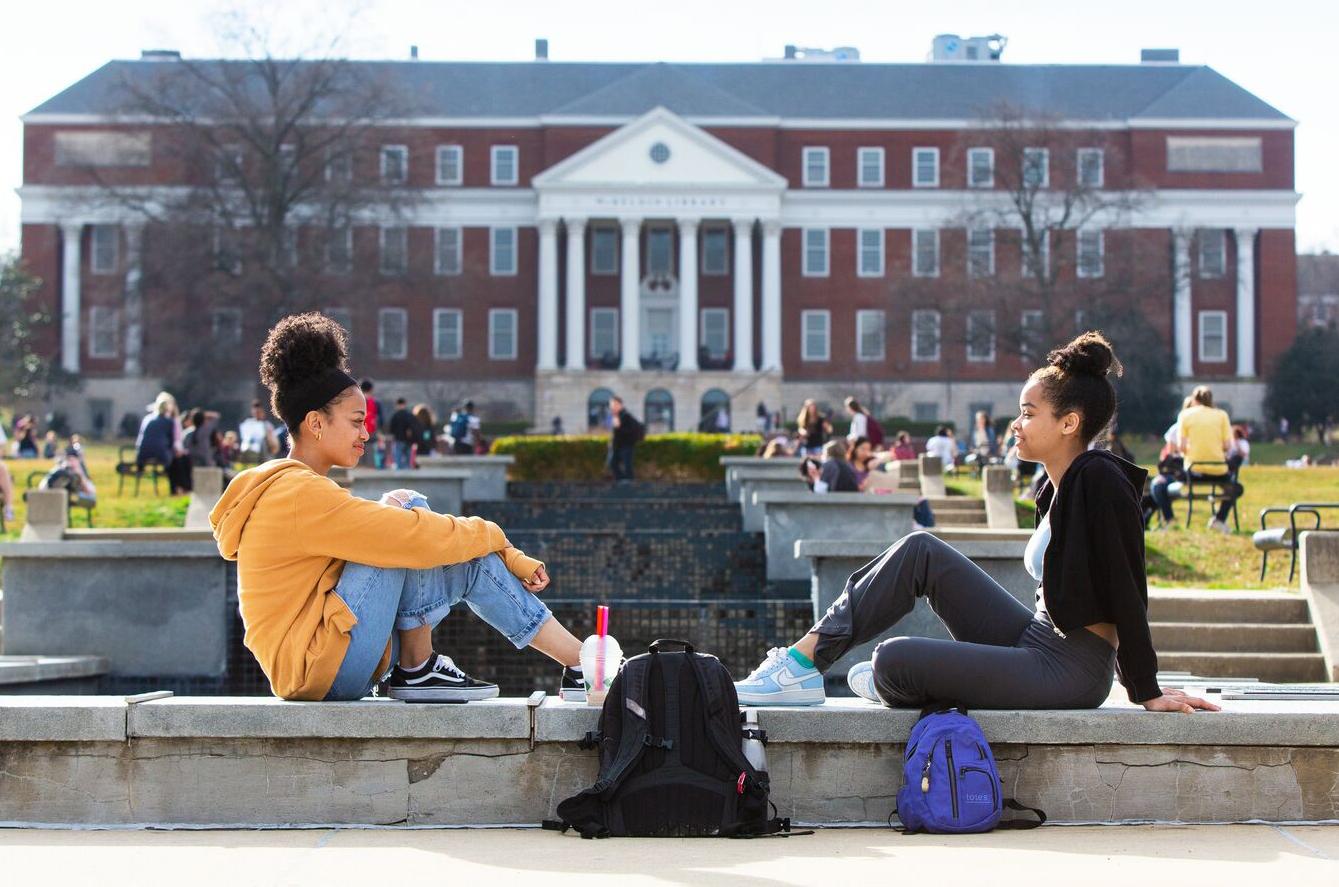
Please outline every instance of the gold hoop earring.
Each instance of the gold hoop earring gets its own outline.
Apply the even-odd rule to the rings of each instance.
[[[318,431],[315,435],[316,440],[318,441],[321,439],[321,435]]]

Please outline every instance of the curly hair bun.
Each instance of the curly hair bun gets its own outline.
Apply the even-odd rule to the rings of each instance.
[[[339,324],[322,314],[312,312],[283,318],[270,331],[262,348],[259,368],[261,381],[272,392],[289,391],[302,382],[310,379],[331,368],[347,370],[347,339],[345,331]]]
[[[1048,365],[1053,366],[1067,375],[1078,376],[1090,376],[1101,379],[1112,373],[1119,377],[1123,371],[1123,367],[1114,354],[1111,344],[1100,332],[1089,331],[1081,334],[1061,348],[1051,351],[1047,358]]]

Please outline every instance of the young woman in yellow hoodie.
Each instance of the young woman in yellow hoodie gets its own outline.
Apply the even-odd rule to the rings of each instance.
[[[550,583],[544,565],[511,546],[501,528],[488,520],[433,514],[420,494],[400,489],[377,502],[358,498],[326,477],[332,466],[357,466],[369,436],[365,428],[366,400],[348,369],[344,329],[323,315],[312,313],[284,318],[270,332],[261,354],[260,376],[270,392],[273,410],[287,425],[292,443],[290,455],[240,473],[230,484],[209,518],[222,556],[238,562],[239,604],[245,627],[244,642],[266,673],[274,693],[287,700],[359,700],[389,674],[389,695],[409,701],[460,702],[497,696],[498,686],[469,677],[446,656],[433,653],[431,629],[462,601],[521,650],[530,645],[566,667],[561,681],[565,698],[580,694],[579,643],[535,596]]]

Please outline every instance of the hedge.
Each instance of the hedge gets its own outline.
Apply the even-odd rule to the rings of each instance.
[[[727,434],[670,433],[649,435],[635,449],[635,473],[639,480],[693,482],[709,482],[722,480],[725,473],[718,459],[724,455],[754,455],[761,445],[761,438],[754,434]],[[609,437],[602,435],[553,436],[528,435],[497,438],[489,451],[494,454],[514,456],[516,460],[510,471],[510,479],[520,481],[599,481],[609,476],[606,464]]]

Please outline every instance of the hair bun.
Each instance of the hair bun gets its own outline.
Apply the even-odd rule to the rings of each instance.
[[[1069,343],[1061,348],[1054,350],[1048,355],[1047,363],[1068,375],[1082,375],[1104,378],[1110,373],[1120,376],[1124,370],[1115,356],[1111,344],[1100,332],[1089,331],[1079,335]]]
[[[326,316],[316,312],[287,316],[279,321],[270,332],[261,354],[260,369],[261,382],[273,392],[292,389],[330,369],[347,370],[347,340],[343,328]]]

